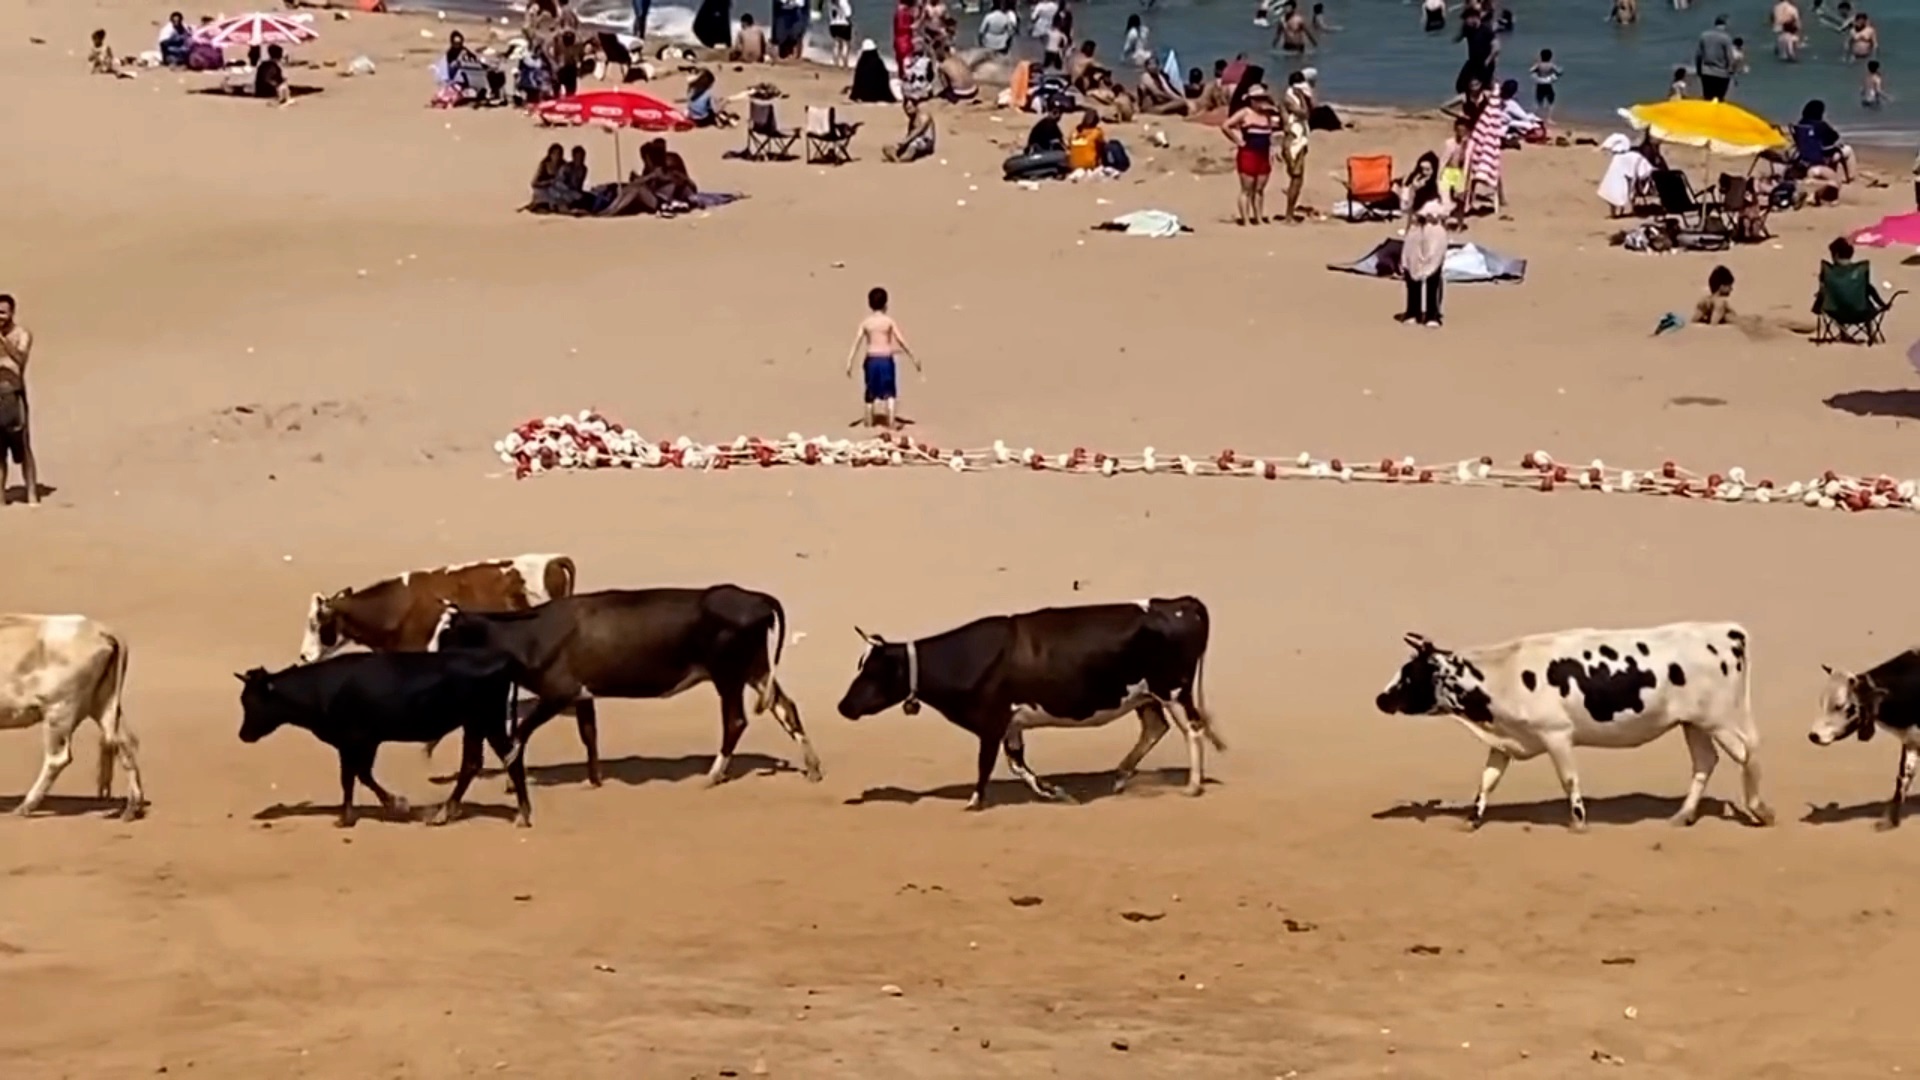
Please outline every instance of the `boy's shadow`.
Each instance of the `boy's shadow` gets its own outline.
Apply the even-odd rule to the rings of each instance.
[[[23,484],[10,487],[0,492],[0,506],[18,503],[24,504],[27,500],[27,491]],[[40,498],[44,500],[56,492],[56,488],[43,483],[37,485],[37,491]]]
[[[895,427],[903,428],[915,424],[915,420],[906,416],[895,414]],[[866,426],[867,422],[864,414],[848,423],[848,428],[858,428]],[[875,425],[874,431],[885,431],[885,427],[881,425]]]

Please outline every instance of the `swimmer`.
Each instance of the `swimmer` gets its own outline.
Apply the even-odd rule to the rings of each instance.
[[[1274,43],[1284,54],[1304,54],[1311,47],[1317,47],[1319,43],[1311,25],[1295,4],[1289,4],[1284,8],[1280,23],[1275,29]]]
[[[1779,0],[1772,9],[1771,22],[1776,38],[1776,56],[1787,63],[1798,61],[1798,51],[1801,44],[1801,14],[1792,0]]]
[[[1859,13],[1854,15],[1851,25],[1846,29],[1848,62],[1863,60],[1872,60],[1877,57],[1878,41],[1877,29],[1871,23],[1867,13]]]
[[[1445,0],[1423,0],[1422,14],[1424,31],[1431,33],[1444,30],[1446,26],[1448,8]]]
[[[1893,99],[1885,91],[1880,60],[1869,60],[1866,65],[1866,71],[1861,92],[1861,102],[1864,107],[1871,109],[1877,109]]]

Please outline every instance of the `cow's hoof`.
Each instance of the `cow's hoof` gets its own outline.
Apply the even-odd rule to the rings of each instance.
[[[1900,820],[1888,817],[1879,819],[1875,823],[1875,830],[1883,832],[1890,831],[1899,828],[1901,824]]]
[[[981,811],[984,807],[983,801],[977,797],[970,798],[963,811],[971,813]]]
[[[431,826],[444,826],[455,818],[456,814],[449,804],[443,802],[427,819],[427,823]]]
[[[1688,812],[1683,811],[1672,816],[1668,820],[1669,825],[1678,828],[1692,827],[1698,820],[1698,811]]]
[[[603,786],[603,778],[597,774],[588,775],[587,782],[591,788],[599,788]]]
[[[1183,786],[1182,791],[1184,796],[1197,798],[1204,794],[1204,789],[1203,785],[1195,784]]]
[[[118,816],[121,821],[133,821],[141,819],[145,813],[144,803],[130,802],[123,807]]]
[[[1130,777],[1123,775],[1119,775],[1113,780],[1112,791],[1115,795],[1123,793],[1127,788],[1130,781]]]
[[[1461,831],[1471,834],[1478,831],[1484,823],[1484,819],[1476,817],[1470,816],[1461,821]]]
[[[411,816],[412,808],[406,799],[396,796],[390,802],[387,807],[389,814],[404,820]]]
[[[344,829],[350,828],[354,827],[357,819],[351,815],[343,815],[336,818],[334,822],[334,827]]]
[[[33,810],[27,804],[23,803],[14,809],[13,815],[20,818],[25,818],[31,816]]]
[[[1077,805],[1079,800],[1066,790],[1056,787],[1048,787],[1041,792],[1042,796],[1049,801],[1056,803],[1071,805]]]
[[[816,761],[806,763],[803,770],[803,774],[806,780],[813,783],[823,782],[824,776],[821,765]]]
[[[1760,827],[1770,827],[1774,825],[1776,819],[1774,810],[1768,804],[1760,803],[1750,809],[1749,814],[1754,823]]]
[[[1589,830],[1588,823],[1583,819],[1571,822],[1569,826],[1569,832],[1576,834],[1586,834]]]

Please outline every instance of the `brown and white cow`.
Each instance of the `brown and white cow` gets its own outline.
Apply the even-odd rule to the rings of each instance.
[[[316,594],[311,598],[299,660],[308,664],[328,657],[352,643],[377,651],[427,651],[446,604],[474,611],[521,611],[573,593],[577,575],[574,559],[560,554],[528,554],[433,569],[415,570],[357,589],[349,587],[328,596]]]
[[[38,777],[15,811],[23,817],[38,808],[58,776],[71,763],[71,740],[82,720],[95,719],[101,730],[97,790],[101,798],[110,798],[115,757],[129,773],[129,791],[122,817],[137,818],[145,805],[144,792],[136,757],[137,741],[122,721],[121,703],[129,657],[127,644],[111,630],[84,616],[0,614],[0,730],[29,728],[44,723],[44,760]]]

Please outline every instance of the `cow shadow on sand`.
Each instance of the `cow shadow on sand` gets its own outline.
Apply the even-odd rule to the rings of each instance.
[[[124,797],[101,798],[96,796],[80,796],[48,794],[34,812],[34,816],[75,817],[94,815],[117,817],[127,804]],[[23,795],[0,797],[0,815],[13,814],[24,799]]]
[[[1645,792],[1601,797],[1589,797],[1585,800],[1589,825],[1629,825],[1652,821],[1664,821],[1677,814],[1684,799],[1678,796],[1654,796]],[[1530,802],[1490,804],[1485,815],[1485,823],[1566,827],[1571,819],[1568,804],[1563,797]],[[1371,815],[1374,820],[1408,820],[1423,823],[1438,819],[1464,823],[1471,815],[1470,803],[1446,803],[1435,800],[1400,803]],[[1706,796],[1700,803],[1700,821],[1728,818],[1743,822],[1729,802]]]
[[[1175,793],[1167,790],[1183,787],[1189,774],[1185,766],[1139,770],[1123,792],[1114,792],[1115,774],[1110,770],[1104,771],[1043,775],[1041,779],[1061,789],[1079,803],[1095,802],[1121,795],[1154,795]],[[956,783],[922,791],[916,791],[895,786],[869,788],[857,796],[844,800],[844,805],[895,804],[911,805],[928,799],[964,803],[973,796],[973,783]],[[1024,782],[1015,778],[989,781],[986,805],[990,807],[1050,802],[1031,791]],[[1205,782],[1209,788],[1220,782],[1211,778]]]
[[[356,802],[356,823],[389,824],[424,824],[440,804],[436,801],[411,803],[405,815],[390,813],[369,799],[366,803]],[[253,820],[265,822],[311,818],[337,819],[340,810],[338,802],[319,803],[303,801],[298,803],[277,803],[263,808],[252,815]],[[460,820],[483,819],[512,822],[517,810],[512,803],[477,802],[467,799],[462,802]]]
[[[1856,390],[1839,393],[1825,399],[1824,403],[1830,408],[1856,416],[1903,419],[1920,419],[1920,390],[1908,389],[1890,389],[1886,390]]]
[[[703,754],[666,758],[645,757],[636,755],[601,759],[602,781],[633,786],[655,783],[672,783],[705,777],[712,765],[714,755]],[[582,761],[527,767],[530,786],[585,786],[587,782],[586,763]],[[799,771],[788,761],[757,753],[737,753],[732,759],[728,772],[728,782],[746,777]],[[505,770],[497,766],[480,769],[477,775],[480,779],[505,778]],[[457,777],[451,771],[429,778],[435,784],[450,785]]]
[[[1801,823],[1816,825],[1828,825],[1870,820],[1878,821],[1885,817],[1889,807],[1885,798],[1857,804],[1844,806],[1834,802],[1818,805],[1809,804],[1806,814],[1801,817]]]

